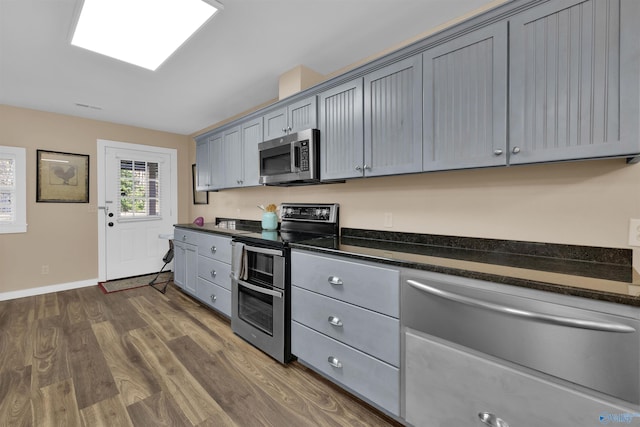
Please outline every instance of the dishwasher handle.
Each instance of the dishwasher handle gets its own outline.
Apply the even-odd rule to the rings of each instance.
[[[521,318],[563,326],[600,331],[623,333],[631,333],[636,332],[634,328],[625,324],[610,322],[586,320],[568,317],[551,315],[524,310],[496,304],[484,301],[480,301],[461,295],[436,288],[419,282],[414,280],[407,280],[407,283],[412,287],[423,292],[449,300],[488,310]]]

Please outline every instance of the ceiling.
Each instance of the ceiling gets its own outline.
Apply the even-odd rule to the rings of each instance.
[[[189,135],[278,96],[278,79],[281,74],[301,64],[323,74],[328,74],[396,45],[443,23],[487,4],[489,0],[220,0],[225,9],[208,22],[159,68],[154,72],[125,63],[70,45],[74,21],[82,0],[0,0],[0,104],[22,107]]]

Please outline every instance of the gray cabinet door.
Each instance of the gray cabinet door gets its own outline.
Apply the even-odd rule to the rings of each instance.
[[[363,161],[364,145],[363,122],[363,82],[361,78],[327,90],[319,95],[320,160],[321,164],[321,177],[322,181],[359,177],[363,176]]]
[[[223,148],[226,172],[225,173],[225,183],[224,188],[228,188],[241,187],[243,180],[243,166],[242,143],[242,135],[240,126],[237,126],[224,132],[223,136],[224,140]]]
[[[174,240],[174,269],[173,280],[176,285],[184,290],[185,285],[186,273],[186,261],[185,244],[184,244],[177,240]]]
[[[510,21],[510,143],[512,164],[611,156],[638,153],[640,144],[638,131],[640,42],[637,22],[640,16],[640,6],[637,0],[567,0],[545,3],[515,16]]]
[[[268,140],[282,136],[286,134],[288,117],[287,119],[287,109],[288,108],[284,107],[265,114],[263,118],[264,122],[264,130],[263,132],[264,140]]]
[[[291,104],[287,107],[288,115],[288,124],[287,128],[288,132],[296,132],[307,129],[312,129],[317,127],[317,105],[316,96],[312,96],[312,97],[301,100]]]
[[[210,178],[210,173],[211,169],[209,151],[209,142],[207,139],[203,139],[196,142],[196,190],[201,191],[205,191],[211,189]]]
[[[363,168],[365,176],[375,176],[417,172],[422,171],[422,59],[419,54],[365,75],[364,80],[364,160]]]
[[[224,141],[223,134],[221,133],[212,136],[209,140],[209,150],[210,180],[210,190],[217,190],[224,187],[225,181]]]
[[[263,122],[262,117],[242,124],[243,166],[243,178],[242,187],[259,185],[259,159],[258,144],[263,141]]]
[[[506,165],[507,149],[507,22],[499,22],[454,39],[423,53],[424,65],[424,149],[423,170],[428,171]]]

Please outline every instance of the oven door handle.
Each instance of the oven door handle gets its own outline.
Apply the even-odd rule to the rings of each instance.
[[[238,284],[254,291],[260,293],[272,296],[279,298],[283,298],[283,292],[267,289],[257,286],[251,284],[240,280],[237,280]]]
[[[282,257],[283,256],[283,252],[279,250],[270,249],[251,246],[245,244],[245,250],[249,252],[253,252],[267,255],[278,256]]]

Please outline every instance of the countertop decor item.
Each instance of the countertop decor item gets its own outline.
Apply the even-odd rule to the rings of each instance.
[[[199,226],[203,226],[204,222],[204,218],[200,216],[201,217],[197,217],[193,222],[195,224]]]
[[[268,204],[264,210],[262,217],[262,228],[265,230],[277,230],[278,226],[278,219],[275,211],[277,208],[275,204]]]

